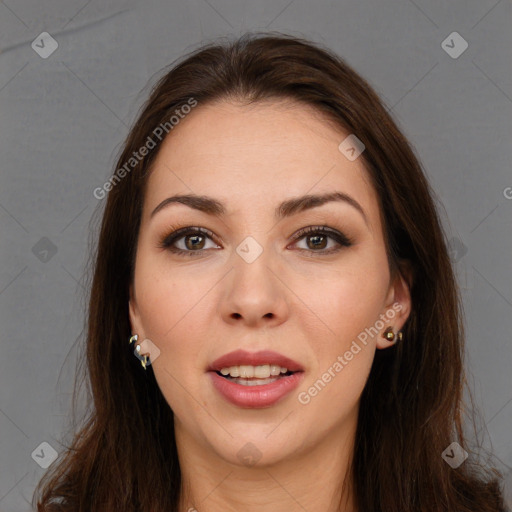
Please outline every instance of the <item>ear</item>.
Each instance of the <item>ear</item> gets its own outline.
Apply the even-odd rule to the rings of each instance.
[[[413,282],[413,271],[412,267],[408,261],[403,261],[400,266],[390,284],[386,300],[386,305],[382,312],[381,317],[385,325],[381,330],[378,337],[376,345],[376,349],[384,349],[394,345],[397,341],[397,337],[392,343],[381,336],[387,328],[391,327],[396,335],[402,329],[410,314],[412,306],[410,290]]]
[[[138,334],[140,339],[144,338],[141,319],[140,315],[135,298],[134,286],[132,282],[129,287],[129,302],[128,306],[129,308],[129,318],[131,329],[132,334]]]

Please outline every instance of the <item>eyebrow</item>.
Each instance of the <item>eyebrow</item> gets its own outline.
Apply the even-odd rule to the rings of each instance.
[[[353,198],[345,193],[336,191],[336,192],[314,195],[306,195],[293,198],[284,201],[275,209],[274,216],[277,220],[281,220],[307,210],[321,206],[330,202],[344,202],[350,205],[358,211],[362,216],[367,226],[369,227],[368,219],[361,205]],[[213,216],[220,217],[226,215],[226,209],[223,203],[211,197],[192,194],[186,194],[182,195],[175,195],[167,198],[157,205],[150,215],[150,219],[157,213],[172,204],[179,203]]]

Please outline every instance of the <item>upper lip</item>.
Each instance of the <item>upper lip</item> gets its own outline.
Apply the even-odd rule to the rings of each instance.
[[[219,371],[223,368],[228,368],[232,366],[247,365],[255,366],[268,364],[273,365],[277,365],[284,367],[293,372],[300,371],[304,371],[301,365],[295,361],[279,353],[269,350],[254,352],[249,352],[240,349],[226,354],[212,362],[208,368],[208,371]]]

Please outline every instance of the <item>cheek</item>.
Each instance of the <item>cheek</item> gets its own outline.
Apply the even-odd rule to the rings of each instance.
[[[166,372],[172,375],[180,376],[181,380],[191,374],[190,370],[198,368],[198,361],[204,361],[203,352],[207,346],[207,341],[211,335],[210,313],[207,312],[209,292],[216,282],[211,275],[200,277],[187,270],[168,272],[158,261],[147,259],[139,268],[136,280],[137,300],[145,337],[150,339],[160,350],[160,354],[154,365],[155,376],[166,379]],[[166,385],[172,384],[172,379],[167,375],[171,382]]]
[[[197,309],[201,310],[201,305],[209,288],[208,278],[204,279],[196,275],[192,271],[172,267],[164,257],[152,257],[141,254],[140,261],[137,268],[135,288],[137,292],[137,300],[142,322],[146,331],[146,337],[153,336],[157,340],[165,343],[168,339],[172,339],[175,331],[180,329],[182,323],[186,323],[190,315],[194,315]]]
[[[140,312],[145,334],[160,350],[158,358],[152,362],[156,380],[161,391],[170,407],[178,417],[185,417],[197,405],[189,396],[198,396],[197,383],[197,374],[205,369],[199,366],[199,361],[205,361],[201,353],[204,348],[205,326],[201,324],[201,318],[206,318],[202,313],[204,306],[204,297],[209,288],[200,281],[196,279],[192,288],[190,279],[183,279],[172,276],[161,276],[157,280],[154,276],[155,266],[150,273],[141,274],[139,293]]]
[[[316,360],[309,377],[301,389],[300,404],[308,404],[303,413],[313,418],[321,415],[324,419],[323,429],[327,430],[335,423],[347,417],[354,409],[368,379],[375,353],[376,333],[371,329],[378,321],[387,288],[386,273],[353,271],[340,273],[335,279],[324,280],[321,287],[321,293],[309,294],[308,306],[322,321],[307,320],[308,315],[301,316],[301,330],[306,333]]]
[[[321,329],[329,338],[339,340],[335,347],[339,349],[341,344],[349,342],[363,330],[373,324],[379,317],[388,291],[389,277],[387,260],[383,261],[379,254],[361,255],[355,255],[341,267],[327,272],[322,271],[311,274],[308,279],[298,280],[293,286],[299,296],[303,298],[309,309],[321,321]]]

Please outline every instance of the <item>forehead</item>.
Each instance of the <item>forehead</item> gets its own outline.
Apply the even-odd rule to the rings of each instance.
[[[240,212],[247,205],[260,205],[272,212],[274,205],[286,198],[307,194],[324,193],[336,190],[353,196],[365,209],[373,225],[379,216],[376,195],[361,157],[351,162],[339,151],[338,146],[349,134],[313,108],[306,105],[281,100],[267,101],[249,105],[225,101],[199,105],[176,125],[161,145],[149,178],[144,205],[145,214],[167,196],[177,193],[191,193],[215,197],[228,204],[228,213]]]

